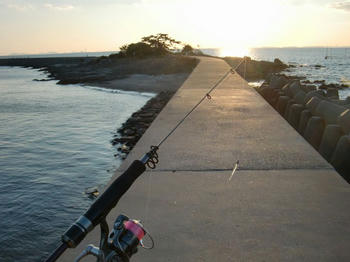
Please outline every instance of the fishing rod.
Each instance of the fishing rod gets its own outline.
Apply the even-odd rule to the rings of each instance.
[[[151,237],[138,220],[131,219],[123,215],[118,216],[114,224],[113,230],[109,233],[108,225],[106,221],[106,217],[139,176],[146,171],[146,166],[153,170],[159,162],[157,151],[160,147],[175,131],[186,119],[206,98],[211,99],[210,95],[230,74],[234,74],[240,65],[247,60],[245,56],[240,63],[234,68],[231,67],[209,90],[199,101],[175,126],[156,146],[151,146],[149,151],[139,160],[133,161],[126,171],[118,177],[90,207],[78,220],[71,225],[61,238],[62,244],[54,250],[52,254],[44,262],[54,262],[65,252],[67,248],[75,248],[86,236],[91,231],[98,225],[100,225],[101,233],[100,248],[90,245],[79,255],[75,261],[80,261],[84,256],[91,255],[98,257],[98,262],[106,262],[110,261],[123,262],[128,262],[131,256],[137,252],[137,246],[140,245],[147,249],[143,244],[143,237],[148,234],[152,241],[151,249],[153,246],[153,241]]]

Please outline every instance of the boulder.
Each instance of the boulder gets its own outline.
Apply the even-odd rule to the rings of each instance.
[[[276,64],[278,66],[284,66],[285,65],[280,59],[276,58],[274,60],[274,64]]]

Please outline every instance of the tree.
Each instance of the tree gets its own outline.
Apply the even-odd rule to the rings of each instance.
[[[121,58],[126,57],[139,57],[154,56],[165,55],[171,52],[173,50],[171,49],[182,43],[168,36],[168,34],[158,34],[156,35],[152,35],[145,37],[143,37],[141,42],[133,43],[126,45],[121,46],[119,54],[113,54],[109,56],[111,57]]]
[[[186,44],[183,48],[181,52],[181,54],[188,55],[192,55],[194,54],[194,50],[192,46],[188,44]]]
[[[139,43],[134,43],[130,44],[126,47],[125,51],[120,50],[125,53],[127,57],[143,57],[152,55],[154,52],[154,50],[148,44],[141,42],[137,42]]]
[[[165,54],[170,52],[177,45],[181,44],[181,42],[176,40],[172,38],[167,34],[160,33],[156,35],[152,35],[145,37],[142,38],[142,42],[147,44],[151,47],[155,49],[156,53],[161,54]]]

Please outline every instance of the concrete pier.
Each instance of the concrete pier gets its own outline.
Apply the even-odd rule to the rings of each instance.
[[[161,147],[159,151],[159,164],[157,168],[142,175],[109,216],[110,225],[121,212],[141,220],[155,240],[155,248],[149,251],[140,249],[138,253],[132,257],[133,261],[350,261],[350,187],[316,151],[254,90],[238,74],[231,74],[212,94],[212,99],[204,101]],[[146,132],[115,175],[119,175],[135,159],[139,159],[152,145],[156,145],[198,101],[230,68],[223,60],[211,58],[201,58],[200,63]],[[71,261],[89,243],[98,244],[100,228],[96,228],[76,249],[67,251],[60,261]],[[228,181],[234,164],[238,159],[241,165],[232,180]]]

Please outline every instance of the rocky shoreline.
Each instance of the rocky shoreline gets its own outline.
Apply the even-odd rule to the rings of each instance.
[[[0,66],[18,66],[27,68],[38,69],[47,73],[49,80],[57,80],[59,84],[65,85],[70,84],[79,84],[99,86],[104,85],[117,80],[125,79],[134,74],[156,76],[178,74],[189,74],[197,64],[198,60],[192,57],[179,56],[173,55],[166,55],[168,56],[141,58],[126,58],[94,57],[78,57],[38,58],[24,58],[0,59]],[[45,81],[48,79],[36,79],[36,81]],[[127,88],[131,91],[139,91],[129,87]],[[114,87],[109,87],[119,89],[118,86]],[[147,90],[151,92],[154,90]]]
[[[132,115],[117,131],[114,135],[114,137],[111,142],[113,146],[117,146],[119,153],[115,154],[115,157],[125,159],[129,153],[154,120],[171,98],[174,94],[174,92],[162,92],[157,95],[148,101],[141,109],[134,113]]]

